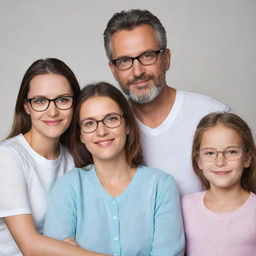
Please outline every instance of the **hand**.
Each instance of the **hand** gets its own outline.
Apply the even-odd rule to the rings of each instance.
[[[69,238],[64,239],[64,243],[65,242],[68,244],[79,247],[79,246],[76,242],[72,237],[67,237]]]

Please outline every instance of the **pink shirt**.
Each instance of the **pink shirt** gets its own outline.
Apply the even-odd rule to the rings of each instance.
[[[215,213],[204,206],[204,198],[206,191],[185,195],[182,199],[182,207],[186,241],[186,256],[256,256],[256,195],[252,192],[247,200],[241,207],[234,211],[226,213]]]

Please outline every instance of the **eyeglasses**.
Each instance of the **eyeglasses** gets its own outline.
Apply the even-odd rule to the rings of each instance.
[[[98,126],[98,123],[102,122],[107,128],[116,128],[120,126],[122,121],[123,116],[124,118],[123,114],[113,113],[111,113],[107,115],[101,120],[97,120],[92,118],[86,118],[80,121],[80,125],[82,132],[86,133],[90,133],[95,132]]]
[[[247,152],[247,149],[240,147],[229,147],[222,151],[218,151],[215,149],[199,149],[199,151],[198,152],[201,159],[206,162],[212,162],[216,160],[218,156],[219,153],[222,153],[223,156],[226,160],[231,161],[239,160],[244,152]]]
[[[51,101],[53,101],[56,107],[61,110],[66,110],[71,108],[73,104],[74,98],[74,96],[62,96],[52,99],[36,97],[32,98],[27,98],[26,101],[30,103],[30,105],[34,111],[41,112],[47,110],[49,106]]]
[[[127,56],[111,60],[111,63],[115,65],[118,70],[126,70],[130,69],[133,65],[134,60],[137,59],[142,65],[146,66],[151,65],[157,62],[158,56],[158,54],[162,53],[166,50],[164,49],[159,49],[161,50],[152,51],[148,51],[141,54],[136,57],[129,57]]]

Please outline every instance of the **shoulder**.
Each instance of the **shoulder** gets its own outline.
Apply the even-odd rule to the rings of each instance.
[[[90,173],[89,175],[90,170],[88,170],[88,171],[81,168],[73,168],[73,169],[63,175],[58,179],[57,183],[78,183],[82,180],[87,179],[90,177]]]
[[[255,209],[256,212],[256,194],[252,192],[250,192],[250,195],[248,199],[250,205],[251,204]]]
[[[182,208],[186,208],[197,204],[201,202],[203,200],[205,193],[205,191],[201,191],[203,192],[198,192],[186,195],[181,198]]]
[[[50,194],[50,198],[59,197],[76,198],[80,198],[82,191],[89,185],[93,183],[92,175],[91,170],[87,171],[81,168],[73,168],[73,169],[63,175],[57,180],[52,189]]]
[[[0,158],[5,160],[11,158],[19,159],[23,156],[27,157],[26,156],[26,148],[24,144],[24,138],[21,134],[3,141],[0,144]]]
[[[176,193],[179,194],[178,187],[175,180],[174,179],[171,175],[159,169],[145,166],[140,166],[139,168],[141,180],[140,181],[140,185],[144,184],[146,188],[150,189],[154,189],[157,191],[172,191],[172,193]]]
[[[177,93],[178,93],[183,97],[185,102],[190,105],[195,104],[196,108],[202,107],[207,108],[205,109],[212,112],[215,111],[231,111],[231,108],[218,100],[213,98],[206,95],[201,94],[193,92],[184,91],[182,90],[178,90]]]
[[[152,179],[156,181],[162,181],[167,180],[172,183],[175,183],[175,181],[173,177],[169,174],[165,172],[164,171],[157,168],[150,167],[144,166],[140,166],[139,169],[142,175],[143,176],[149,180],[150,179]]]
[[[22,136],[21,134],[16,136],[5,140],[0,143],[0,149],[7,148],[18,148],[22,146],[23,146],[21,142],[21,141],[20,137]]]

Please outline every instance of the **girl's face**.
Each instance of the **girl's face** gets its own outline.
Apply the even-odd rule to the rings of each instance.
[[[211,188],[222,188],[224,189],[236,187],[241,187],[240,183],[242,174],[245,167],[249,167],[251,159],[249,155],[242,151],[243,147],[244,147],[242,139],[240,137],[234,129],[227,127],[221,124],[219,124],[207,130],[203,134],[199,152],[200,152],[197,161],[199,167],[202,171],[204,175],[209,182]],[[212,155],[217,155],[216,159],[212,161],[206,161],[213,156]],[[219,152],[221,151],[226,151],[223,153]],[[217,150],[217,154],[215,154]]]
[[[109,161],[121,159],[125,159],[125,148],[126,139],[128,132],[124,118],[118,118],[122,113],[120,108],[115,101],[108,97],[104,96],[93,96],[85,101],[81,106],[80,113],[80,120],[83,120],[81,127],[83,127],[83,130],[87,129],[92,126],[92,123],[96,121],[102,120],[106,123],[101,122],[103,121],[97,122],[97,127],[95,131],[86,133],[81,130],[81,141],[92,155],[94,163],[97,161]],[[109,128],[104,124],[112,126],[112,122],[114,122],[114,126],[119,125],[114,128]]]
[[[25,111],[30,115],[32,124],[30,132],[35,136],[43,137],[49,139],[58,139],[65,131],[69,126],[72,118],[73,108],[62,110],[56,107],[53,101],[51,101],[49,106],[46,110],[39,112],[33,109],[29,102],[25,102],[24,105]],[[63,96],[74,96],[70,85],[68,81],[64,76],[56,74],[44,74],[35,76],[30,82],[29,91],[27,97],[29,99],[36,98],[35,105],[40,107],[46,99],[53,99],[58,98],[58,104],[65,104],[65,101],[71,98],[66,98]]]

